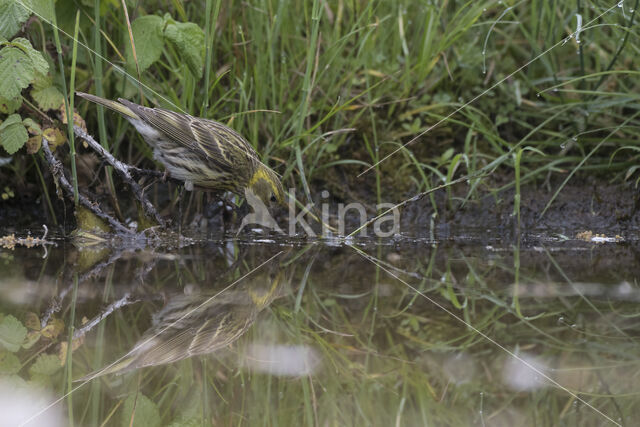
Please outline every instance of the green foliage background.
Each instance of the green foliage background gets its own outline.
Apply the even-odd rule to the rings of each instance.
[[[36,156],[43,128],[61,127],[63,93],[75,89],[111,98],[123,97],[226,122],[244,134],[286,182],[310,195],[312,188],[327,188],[338,198],[351,199],[355,192],[395,202],[462,175],[498,171],[498,175],[471,180],[465,190],[467,197],[527,182],[548,182],[550,177],[560,177],[556,192],[576,173],[598,174],[605,180],[635,183],[638,165],[638,62],[637,1],[399,1],[310,1],[264,0],[224,2],[212,0],[127,2],[128,16],[119,1],[0,0],[0,143],[13,160],[1,169],[1,176],[17,188],[40,179],[26,153]],[[74,105],[88,121],[88,130],[122,160],[153,167],[149,149],[121,117],[82,102]],[[78,30],[77,61],[73,63],[73,31]],[[54,17],[59,28],[60,56],[55,45]],[[373,171],[356,178],[359,173],[374,164]],[[134,58],[129,26],[136,46]]]

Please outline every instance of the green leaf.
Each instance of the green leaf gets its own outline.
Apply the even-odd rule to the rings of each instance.
[[[42,354],[38,356],[38,357],[29,369],[30,376],[35,376],[40,375],[49,376],[53,374],[58,371],[61,367],[59,358],[57,355],[47,354]]]
[[[26,336],[27,330],[18,319],[10,315],[6,315],[0,321],[0,343],[4,348],[13,353],[18,351]],[[17,116],[20,126],[24,129],[21,123],[20,116],[15,114],[11,116],[0,125],[0,132],[7,121],[9,121],[12,117]]]
[[[126,400],[125,400],[121,414],[121,425],[126,427],[133,426],[144,426],[153,427],[160,426],[161,422],[159,411],[155,403],[141,393],[130,395]]]
[[[51,76],[47,76],[36,74],[36,77],[33,82],[33,88],[30,93],[32,97],[36,102],[40,108],[44,110],[57,109],[64,103],[64,96],[53,84]]]
[[[13,40],[12,39],[11,44],[22,49],[28,56],[31,59],[34,70],[38,73],[45,75],[49,69],[49,65],[46,60],[43,56],[42,53],[34,49],[28,39],[22,38],[17,38]]]
[[[160,58],[164,43],[162,31],[162,18],[155,15],[148,15],[137,18],[132,24],[132,30],[140,72],[145,70]],[[125,36],[126,40],[125,56],[128,64],[131,69],[135,69],[135,62],[129,38],[128,31]]]
[[[0,52],[0,97],[8,99],[14,98],[20,95],[22,89],[27,87],[34,77],[34,68],[32,59],[19,48],[6,46]]]
[[[5,114],[11,114],[15,112],[22,104],[22,98],[19,96],[11,99],[7,99],[0,97],[0,113]]]
[[[53,11],[51,8],[51,4],[50,0],[31,0],[31,6],[34,14],[47,22],[51,23],[53,19]]]
[[[9,375],[18,373],[21,368],[21,364],[18,358],[14,354],[7,352],[0,352],[0,375]]]
[[[199,26],[193,23],[180,23],[172,20],[167,20],[167,24],[164,33],[165,37],[173,43],[184,60],[191,73],[198,78],[202,77],[204,64],[205,47],[204,40],[204,32]]]
[[[26,21],[31,14],[26,8],[22,6],[18,0],[0,0],[0,37],[9,38],[16,34],[20,30],[22,23]]]
[[[35,135],[40,135],[42,134],[42,130],[39,124],[32,119],[31,118],[27,118],[23,120],[23,124],[27,129],[30,134]]]

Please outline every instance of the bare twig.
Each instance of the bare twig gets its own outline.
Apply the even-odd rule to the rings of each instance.
[[[74,126],[74,131],[76,135],[86,141],[91,147],[95,151],[113,167],[130,187],[135,197],[141,204],[145,214],[149,217],[154,219],[157,223],[164,226],[166,223],[159,214],[155,208],[147,198],[139,184],[132,178],[132,167],[118,160],[103,147],[90,135],[78,126]],[[135,172],[141,171],[137,167]]]
[[[53,155],[50,149],[46,138],[42,138],[42,143],[43,151],[51,172],[64,191],[67,197],[74,201],[74,194],[72,185],[69,182],[64,174],[63,166]],[[113,229],[125,234],[132,234],[134,231],[126,227],[113,217],[102,210],[98,205],[91,202],[86,196],[79,194],[78,203],[89,210],[95,215],[109,224]]]
[[[153,296],[148,295],[144,296],[127,294],[110,304],[102,310],[102,312],[74,332],[74,339],[78,338],[83,336],[97,325],[103,320],[115,311],[128,305],[131,305],[144,300],[154,299]]]

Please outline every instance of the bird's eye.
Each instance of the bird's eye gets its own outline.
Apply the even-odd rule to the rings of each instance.
[[[276,198],[275,194],[272,194],[270,198],[270,202],[276,202]]]

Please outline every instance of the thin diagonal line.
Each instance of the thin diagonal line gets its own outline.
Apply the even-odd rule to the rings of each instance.
[[[282,250],[253,269],[224,288],[214,295],[205,300],[205,301],[176,320],[155,334],[136,346],[127,353],[98,372],[98,375],[103,372],[104,372],[124,359],[140,348],[148,343],[162,333],[210,302],[215,298],[265,265],[284,252]],[[49,409],[62,401],[71,394],[85,385],[95,378],[94,377],[83,382],[65,394],[61,397],[37,412],[18,426],[22,427],[48,410]]]
[[[378,263],[376,259],[357,248],[351,245],[348,245],[364,258],[383,270],[388,274],[401,282],[415,292],[478,334],[532,370],[537,374],[544,378],[555,386],[566,392],[574,398],[595,411],[614,424],[621,427],[621,424],[617,422],[570,390],[551,378],[543,372],[502,345],[481,331],[447,308],[405,281],[392,272],[387,269],[382,265]]]
[[[356,176],[360,177],[386,160],[407,146],[411,144],[450,118],[454,115],[491,91],[533,63],[557,47],[557,46],[565,44],[568,40],[575,36],[576,32],[569,34],[569,36],[564,38],[526,63],[473,98],[416,136],[406,143],[396,149]],[[585,27],[580,29],[581,33],[586,31],[588,26],[595,22],[601,17],[617,7],[617,2],[616,4],[603,12],[588,23]]]
[[[187,112],[167,98],[157,92],[147,85],[142,82],[119,66],[110,61],[104,56],[98,53],[90,47],[85,44],[81,41],[76,39],[59,27],[53,25],[53,23],[25,4],[21,0],[16,2],[31,13],[37,16],[42,20],[52,26],[75,42],[82,46],[109,64],[117,70],[135,82],[163,100],[170,104],[181,112],[187,115]]]

